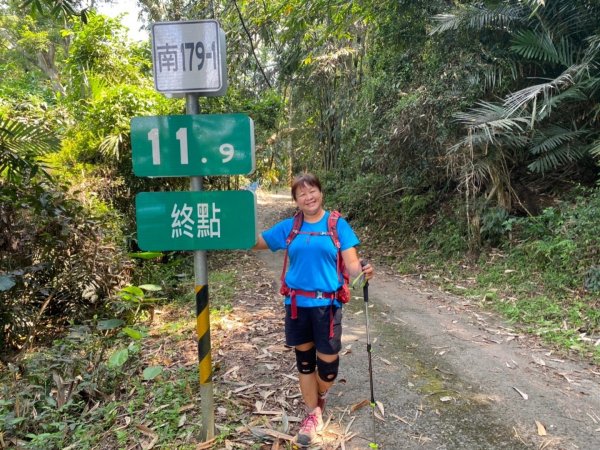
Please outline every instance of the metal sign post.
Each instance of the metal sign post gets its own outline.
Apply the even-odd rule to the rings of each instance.
[[[214,406],[214,397],[212,379],[212,369],[209,304],[208,283],[207,255],[205,250],[196,250],[194,255],[195,290],[196,310],[196,326],[198,346],[200,394],[201,398],[202,430],[201,438],[205,442],[215,437]],[[198,94],[186,94],[186,114],[199,114]],[[190,187],[192,192],[198,192],[202,191],[203,186],[202,177],[192,177]]]
[[[192,250],[194,254],[196,312],[202,423],[201,439],[205,442],[214,438],[215,430],[209,309],[208,279],[206,249],[250,249],[256,242],[256,201],[253,193],[246,191],[203,191],[202,175],[223,175],[248,174],[254,171],[255,159],[253,121],[244,114],[199,115],[199,96],[223,96],[227,88],[227,78],[225,50],[225,35],[216,20],[156,23],[152,25],[152,54],[155,88],[167,97],[186,97],[186,116],[138,117],[131,120],[131,136],[134,173],[138,176],[164,177],[191,176],[190,192],[153,192],[139,193],[136,197],[136,213],[139,247],[145,250]]]

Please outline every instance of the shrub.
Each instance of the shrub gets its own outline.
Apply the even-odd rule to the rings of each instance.
[[[49,184],[29,185],[16,185],[0,180],[0,263],[2,267],[0,289],[0,345],[3,355],[6,350],[20,348],[28,338],[33,338],[36,330],[52,331],[70,321],[87,314],[104,300],[112,288],[126,278],[128,269],[117,242],[122,239],[117,236],[108,236],[104,228],[99,226],[103,217],[89,215],[77,202],[69,198],[63,190]],[[52,325],[46,328],[41,324]]]

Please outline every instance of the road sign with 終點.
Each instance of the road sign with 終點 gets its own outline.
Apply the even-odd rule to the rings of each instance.
[[[138,244],[140,248],[147,251],[190,250],[248,249],[255,245],[257,236],[256,201],[254,193],[243,190],[241,191],[203,191],[181,192],[143,192],[136,195],[136,213]]]
[[[252,119],[244,114],[218,114],[214,115],[186,115],[135,117],[131,120],[131,135],[133,170],[137,176],[163,177],[250,174],[255,170],[255,155],[254,128]]]

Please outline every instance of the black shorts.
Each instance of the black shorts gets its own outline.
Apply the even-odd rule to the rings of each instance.
[[[301,307],[297,307],[297,319],[291,319],[291,305],[285,305],[286,310],[285,325],[286,344],[290,346],[295,346],[311,342],[315,343],[316,348],[319,353],[330,355],[336,355],[341,349],[342,323],[342,308],[337,306],[313,307],[309,308]],[[333,338],[330,338],[330,331],[331,311],[333,308]]]

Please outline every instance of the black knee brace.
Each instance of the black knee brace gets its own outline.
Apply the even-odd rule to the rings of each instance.
[[[312,347],[310,350],[303,351],[296,349],[295,350],[297,367],[299,372],[303,374],[310,374],[315,371],[316,363],[316,348]]]
[[[327,362],[317,357],[316,363],[318,370],[318,374],[321,379],[326,382],[333,382],[336,378],[338,374],[339,362],[339,357],[335,359],[335,360],[331,362]]]

